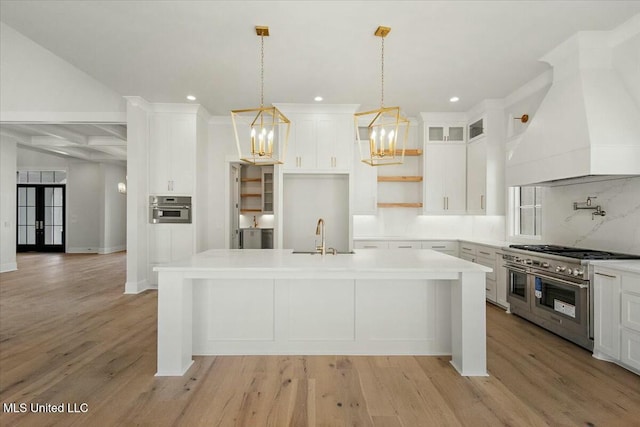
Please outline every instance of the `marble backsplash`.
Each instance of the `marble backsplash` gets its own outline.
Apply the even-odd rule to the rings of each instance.
[[[629,178],[553,187],[544,187],[542,195],[542,241],[546,243],[636,254],[640,254],[640,177]],[[589,196],[597,198],[592,201],[592,206],[600,205],[607,215],[592,217],[592,210],[573,210],[573,202],[585,202]]]

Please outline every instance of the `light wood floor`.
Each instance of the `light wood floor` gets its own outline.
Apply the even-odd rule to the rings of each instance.
[[[0,413],[0,426],[37,426],[48,425],[79,426],[164,425],[311,426],[532,426],[640,426],[640,377],[614,365],[591,358],[590,353],[495,307],[487,305],[488,355],[489,377],[461,378],[443,357],[348,357],[342,356],[198,357],[185,378],[155,378],[157,292],[150,291],[139,295],[123,295],[125,263],[124,253],[105,255],[24,254],[18,256],[19,271],[0,274],[0,403],[88,403],[88,413]]]

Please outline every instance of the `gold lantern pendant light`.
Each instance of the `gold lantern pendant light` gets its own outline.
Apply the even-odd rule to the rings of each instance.
[[[231,114],[239,157],[242,161],[255,165],[272,165],[284,163],[290,128],[290,121],[274,106],[264,107],[264,37],[269,36],[269,28],[265,26],[256,26],[256,32],[261,40],[261,83],[260,108],[237,110],[232,110]],[[243,136],[242,143],[239,134]]]
[[[354,113],[355,126],[361,161],[372,166],[395,165],[404,163],[405,143],[408,137],[410,121],[401,115],[399,107],[384,107],[384,39],[389,33],[392,28],[379,26],[374,34],[381,38],[381,100],[379,109],[365,112]],[[361,131],[364,125],[366,125],[367,140],[362,139]]]

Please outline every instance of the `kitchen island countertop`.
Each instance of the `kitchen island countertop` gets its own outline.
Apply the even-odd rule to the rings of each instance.
[[[202,252],[184,260],[155,267],[159,274],[158,297],[158,376],[182,376],[191,367],[193,355],[257,355],[261,354],[298,355],[326,354],[343,355],[452,355],[451,365],[463,376],[486,376],[486,337],[485,276],[490,268],[428,249],[358,249],[354,253],[333,255],[294,253],[290,250],[220,250]]]
[[[228,250],[222,249],[213,249],[195,255],[190,258],[165,264],[155,267],[155,271],[216,272],[233,272],[240,275],[256,273],[267,275],[262,277],[287,276],[290,272],[297,276],[303,272],[313,273],[324,272],[343,273],[345,277],[356,277],[362,273],[391,274],[395,277],[429,273],[491,272],[490,268],[427,249],[411,251],[392,249],[387,250],[373,249],[358,249],[351,253],[333,255],[329,254],[324,255],[304,253],[296,253],[288,249],[279,250],[245,249]]]

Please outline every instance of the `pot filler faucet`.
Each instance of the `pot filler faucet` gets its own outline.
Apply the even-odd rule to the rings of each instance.
[[[325,221],[320,217],[317,223],[315,235],[321,236],[321,246],[316,245],[316,252],[322,254],[320,255],[325,255],[327,251],[326,247],[325,234]],[[333,248],[327,249],[334,254],[332,255],[336,255],[337,251]]]

